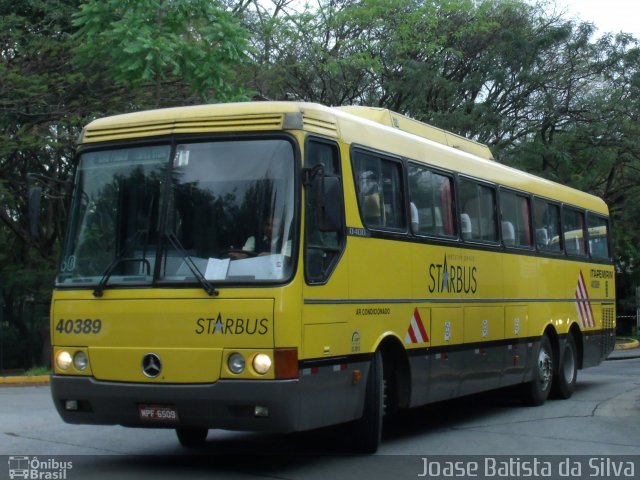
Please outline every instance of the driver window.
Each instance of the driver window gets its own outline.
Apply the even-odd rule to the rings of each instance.
[[[308,283],[313,284],[326,283],[339,259],[344,246],[345,237],[343,231],[335,232],[327,232],[320,230],[318,223],[319,212],[317,202],[314,201],[313,195],[314,187],[310,186],[305,193],[305,220],[306,224],[305,247],[305,276]],[[306,154],[305,167],[310,168],[322,164],[325,177],[340,177],[339,155],[337,146],[333,143],[314,139],[309,141],[306,146]],[[319,175],[314,181],[320,181]]]

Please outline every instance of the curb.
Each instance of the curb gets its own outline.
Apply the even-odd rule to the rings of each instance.
[[[50,379],[50,375],[42,375],[38,376],[16,376],[0,377],[0,385],[35,384],[48,384]]]
[[[640,341],[636,340],[630,340],[623,343],[617,343],[615,346],[615,350],[625,350],[634,349],[640,347]]]

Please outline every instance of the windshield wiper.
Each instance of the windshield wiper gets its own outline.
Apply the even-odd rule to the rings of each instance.
[[[102,297],[106,285],[109,279],[112,275],[116,267],[122,263],[143,263],[147,268],[147,275],[150,275],[151,266],[149,261],[145,257],[139,258],[124,258],[129,249],[129,247],[135,243],[139,237],[147,233],[145,230],[138,230],[126,241],[124,246],[120,252],[109,265],[102,276],[100,281],[93,292],[94,297]]]
[[[187,266],[209,296],[215,296],[219,295],[219,291],[214,288],[206,279],[181,244],[179,240],[173,232],[165,232],[165,236],[169,241],[173,247],[181,256]]]

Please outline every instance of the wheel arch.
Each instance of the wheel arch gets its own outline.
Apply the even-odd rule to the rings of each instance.
[[[576,351],[577,357],[578,369],[583,369],[584,347],[584,341],[582,332],[578,324],[574,322],[570,327],[568,335],[572,335],[574,340],[577,352]]]
[[[376,349],[381,351],[383,359],[383,369],[385,380],[387,383],[387,407],[388,411],[393,411],[399,408],[406,408],[410,405],[411,391],[411,372],[407,353],[401,340],[396,336],[392,334],[388,334],[380,339]]]
[[[558,334],[555,328],[551,325],[547,325],[543,333],[545,335],[549,338],[551,345],[553,357],[553,373],[557,375],[559,362],[560,354],[560,339]]]

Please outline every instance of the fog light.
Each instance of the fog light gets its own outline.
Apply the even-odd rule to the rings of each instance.
[[[254,416],[257,417],[268,417],[269,415],[269,410],[267,406],[260,406],[256,405],[254,408]]]
[[[267,373],[271,367],[272,363],[271,359],[267,354],[259,353],[254,357],[253,362],[253,368],[257,373],[262,375]]]
[[[73,360],[74,366],[77,370],[82,371],[86,370],[88,366],[88,358],[84,351],[78,351],[74,356]]]
[[[60,351],[56,356],[56,364],[60,370],[67,370],[70,366],[72,362],[72,358],[69,352],[65,351]]]
[[[77,411],[78,409],[78,401],[72,400],[66,400],[64,406],[65,410],[70,411]]]
[[[244,358],[241,354],[236,352],[231,354],[228,358],[228,367],[231,372],[235,374],[240,374],[244,371],[245,367],[245,362]]]

